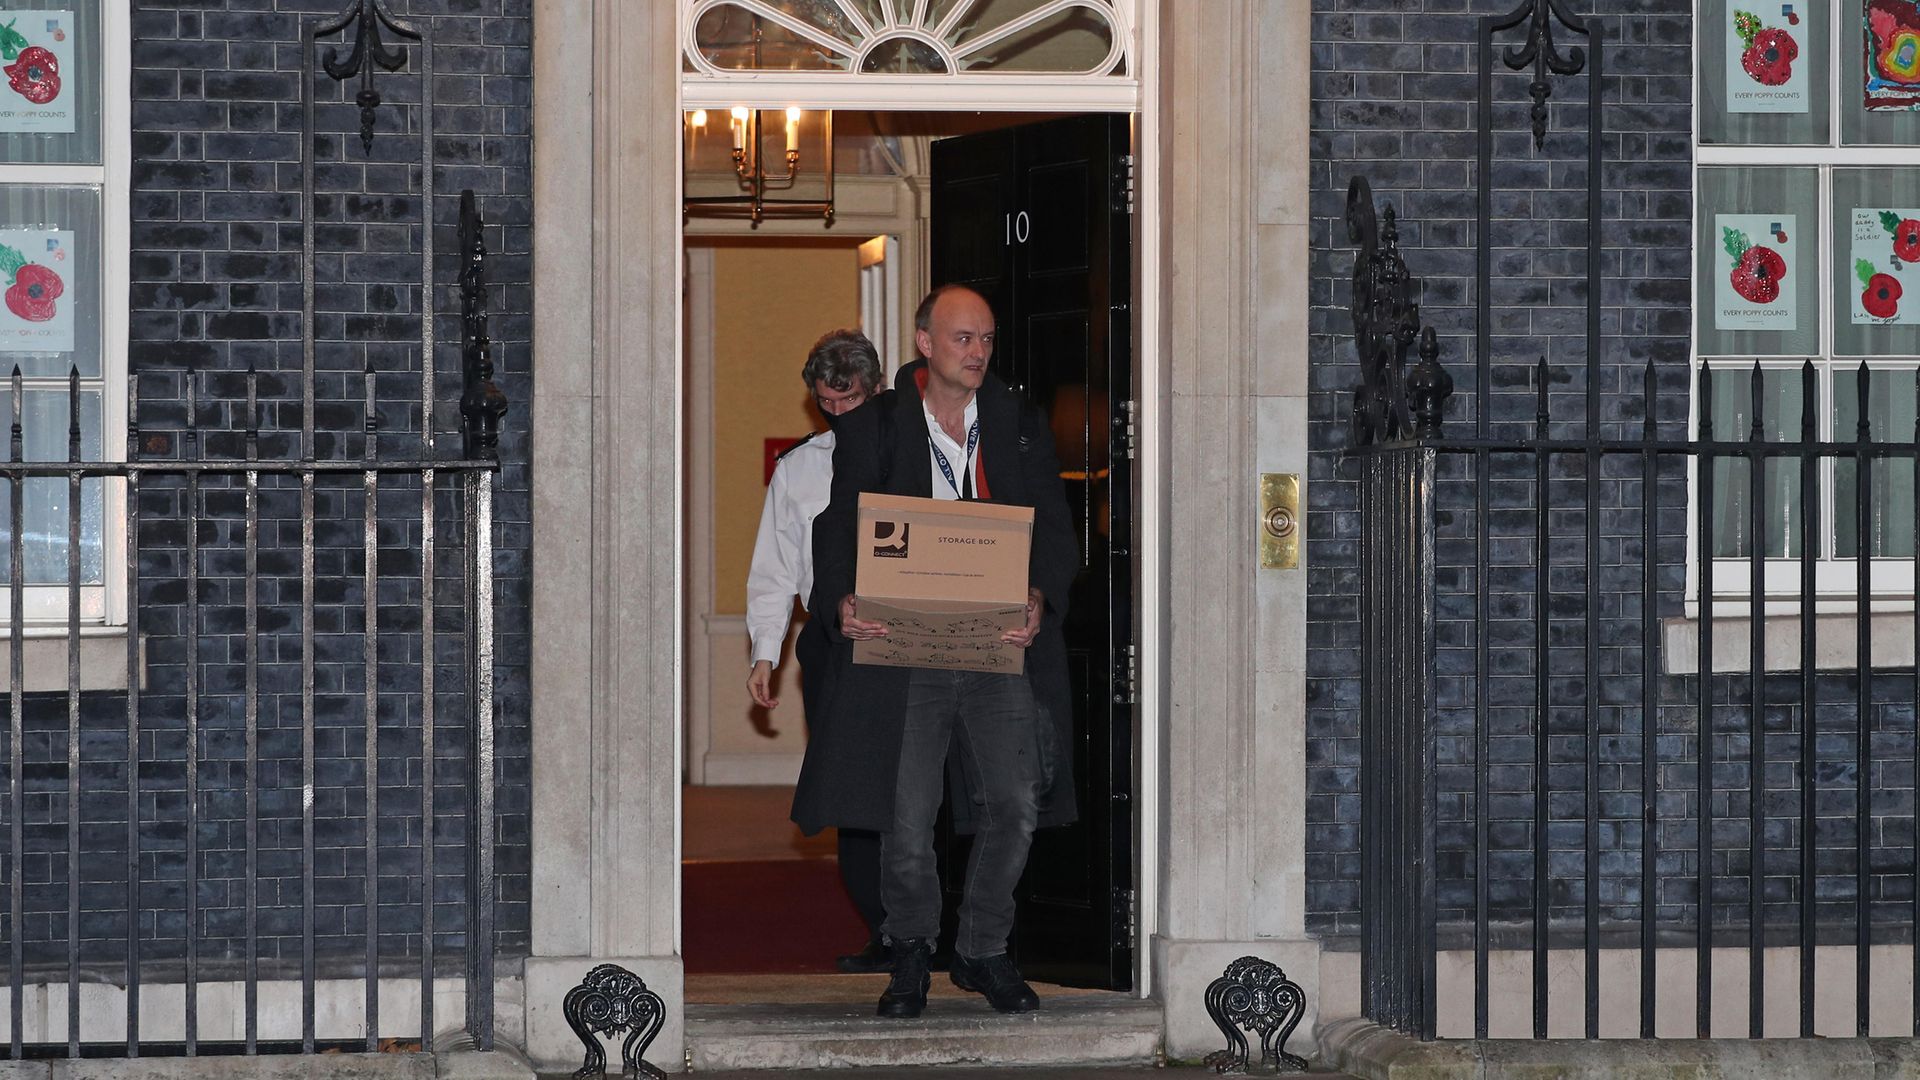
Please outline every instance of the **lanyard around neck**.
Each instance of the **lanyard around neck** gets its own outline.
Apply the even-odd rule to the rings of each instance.
[[[969,428],[966,446],[966,455],[962,465],[966,470],[965,482],[966,490],[962,491],[961,484],[956,479],[951,465],[930,432],[929,437],[929,446],[937,465],[946,481],[957,497],[964,499],[970,498],[972,494],[972,462],[979,435],[979,423],[977,418]]]

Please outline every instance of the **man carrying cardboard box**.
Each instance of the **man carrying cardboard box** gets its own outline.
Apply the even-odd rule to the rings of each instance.
[[[931,292],[916,313],[916,342],[924,359],[901,369],[893,391],[844,417],[837,432],[830,502],[815,520],[814,611],[833,644],[834,670],[825,732],[809,742],[792,817],[809,833],[827,825],[880,830],[883,897],[894,972],[877,1008],[882,1016],[913,1017],[923,1011],[930,982],[929,959],[940,928],[941,898],[932,841],[950,743],[956,751],[954,826],[973,835],[951,977],[963,989],[980,992],[1001,1012],[1030,1012],[1039,1004],[1006,950],[1015,912],[1013,890],[1024,869],[1034,827],[1068,823],[1076,817],[1070,755],[1072,718],[1061,622],[1080,561],[1048,424],[1040,411],[988,371],[995,327],[989,303],[972,289],[948,285]],[[1021,674],[854,662],[854,643],[886,638],[887,623],[860,617],[855,569],[856,544],[874,542],[858,533],[862,492],[951,500],[979,500],[1033,510],[1024,623],[1001,634],[1000,642],[1027,649]]]

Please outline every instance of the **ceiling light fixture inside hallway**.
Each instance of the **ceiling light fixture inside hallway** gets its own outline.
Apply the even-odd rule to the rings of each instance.
[[[821,150],[819,159],[825,197],[817,199],[769,197],[768,192],[793,190],[800,175],[803,156],[799,143],[806,112],[795,105],[786,109],[781,173],[767,172],[762,117],[767,110],[734,105],[728,117],[731,166],[739,193],[720,195],[684,195],[683,210],[687,216],[746,217],[756,225],[766,217],[821,217],[830,226],[834,219],[834,166],[833,119],[831,110],[820,111]],[[685,148],[683,163],[683,191],[691,189],[685,180],[692,175],[696,154],[716,125],[710,123],[707,110],[701,109],[684,114]]]

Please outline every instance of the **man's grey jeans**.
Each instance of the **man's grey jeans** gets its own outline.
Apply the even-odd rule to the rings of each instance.
[[[892,830],[882,836],[882,889],[887,918],[884,931],[892,939],[938,938],[942,901],[933,848],[933,831],[943,792],[943,772],[950,744],[959,753],[970,790],[975,831],[966,877],[956,951],[973,960],[1005,952],[1015,913],[1013,891],[1023,871],[1037,818],[1037,800],[1047,781],[1046,730],[1026,676],[912,669],[896,785]]]

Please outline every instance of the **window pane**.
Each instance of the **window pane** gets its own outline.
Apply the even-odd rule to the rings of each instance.
[[[100,0],[70,0],[59,6],[27,0],[0,0],[0,163],[100,164],[102,79]]]
[[[695,45],[714,66],[731,70],[846,70],[860,38],[855,27],[832,0],[774,0],[773,6],[832,41],[840,42],[842,49],[832,49],[734,4],[720,4],[706,11],[695,27]]]
[[[1750,506],[1752,467],[1748,460],[1719,458],[1714,461],[1713,550],[1715,558],[1737,558],[1750,556],[1752,531]],[[1765,462],[1764,517],[1766,557],[1799,557],[1803,508],[1799,463],[1775,459]],[[1776,442],[1799,439],[1803,418],[1802,375],[1798,369],[1764,368],[1760,393],[1762,437],[1767,441]],[[1754,398],[1751,367],[1732,368],[1715,365],[1712,392],[1713,435],[1717,441],[1744,441],[1751,437]]]
[[[23,539],[26,582],[30,585],[66,585],[69,530],[67,480],[59,477],[37,477],[27,480],[23,496],[26,526]],[[25,459],[33,461],[67,461],[70,424],[68,393],[65,389],[29,389],[25,392],[22,422]],[[82,584],[104,583],[103,543],[104,537],[103,480],[89,477],[81,483],[81,558]],[[101,393],[84,389],[81,395],[82,460],[101,459]],[[5,481],[0,481],[0,588],[8,582],[12,525],[11,492]],[[12,402],[10,389],[0,388],[0,430],[10,429]]]
[[[1871,557],[1910,558],[1915,554],[1914,467],[1913,458],[1880,458],[1873,460],[1867,473],[1870,547]],[[1914,439],[1916,410],[1914,370],[1877,370],[1870,372],[1868,392],[1870,437],[1877,442],[1909,442]],[[1851,458],[1841,458],[1835,465],[1835,555],[1842,559],[1856,558],[1859,551],[1857,512],[1857,466]],[[1859,420],[1857,369],[1834,372],[1835,442],[1854,441]]]
[[[1834,303],[1834,348],[1840,355],[1920,355],[1920,169],[1835,169],[1833,173]]]
[[[1067,8],[964,56],[963,65],[967,70],[988,71],[1064,72],[1110,74],[1097,66],[1111,54],[1115,31],[1113,22],[1103,14],[1083,7]],[[965,50],[968,44],[1040,9],[1043,0],[997,0],[970,9],[949,41],[956,49]]]
[[[1700,141],[1704,144],[1827,144],[1830,140],[1830,18],[1827,0],[1770,0],[1704,0],[1697,34],[1702,62],[1699,69]]]
[[[96,187],[57,187],[26,185],[0,185],[0,377],[18,363],[26,377],[63,377],[76,365],[83,378],[99,378],[101,371],[101,314],[100,190]]]
[[[862,71],[868,73],[943,74],[948,72],[945,61],[933,46],[912,38],[896,37],[881,41],[868,53],[862,63]]]
[[[1852,59],[1842,65],[1839,82],[1842,143],[1920,145],[1920,73],[1920,9],[1910,0],[1844,0],[1851,10],[1842,12],[1841,54]]]
[[[1811,168],[1703,168],[1698,171],[1698,207],[1696,244],[1697,348],[1700,356],[1806,356],[1819,351],[1819,300],[1818,173]]]

